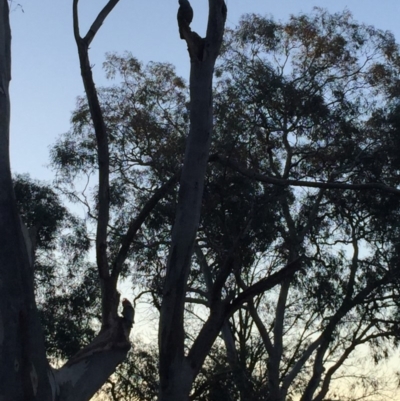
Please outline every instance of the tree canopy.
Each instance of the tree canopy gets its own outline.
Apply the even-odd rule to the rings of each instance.
[[[51,150],[51,162],[57,176],[53,189],[26,176],[14,176],[14,189],[29,261],[34,265],[33,284],[48,357],[65,366],[51,370],[60,400],[87,399],[107,380],[103,391],[111,400],[227,400],[316,401],[383,396],[388,382],[361,369],[358,357],[363,352],[376,365],[389,358],[399,341],[400,116],[400,52],[392,34],[354,21],[349,11],[333,14],[321,9],[280,22],[258,15],[245,15],[235,29],[224,29],[227,8],[222,0],[211,1],[207,36],[202,38],[190,28],[190,21],[178,13],[179,33],[188,45],[191,68],[190,83],[177,75],[172,64],[154,62],[144,65],[130,53],[107,53],[104,68],[111,86],[95,89],[88,56],[88,48],[102,22],[118,1],[109,1],[85,36],[80,35],[76,0],[74,4],[74,28],[85,91],[71,117],[71,130],[60,136]],[[145,344],[135,337],[133,349],[129,350],[130,322],[120,316],[117,283],[122,281],[131,286],[135,299],[145,300],[159,320],[159,344]],[[84,220],[73,216],[60,201],[61,195],[85,208]],[[90,383],[85,390],[77,389],[73,380]],[[91,367],[81,376],[81,363]],[[347,388],[344,383],[345,376],[352,376]]]
[[[305,400],[321,400],[327,397],[332,380],[342,375],[344,365],[361,345],[368,344],[375,363],[387,357],[398,340],[398,222],[399,198],[397,104],[400,60],[397,45],[390,33],[357,23],[348,11],[332,15],[317,8],[312,15],[293,16],[286,24],[256,15],[245,15],[236,29],[226,31],[214,87],[214,136],[206,174],[201,216],[186,296],[186,342],[188,349],[194,345],[203,320],[211,313],[216,298],[229,303],[231,312],[211,353],[193,391],[193,399],[221,399],[223,390],[228,398],[285,400],[300,396]],[[178,179],[182,163],[190,110],[189,94],[186,82],[176,75],[172,65],[163,63],[142,64],[129,53],[107,55],[103,68],[115,84],[98,90],[110,142],[110,253],[118,249],[122,232],[129,230],[130,216],[137,215],[157,196],[160,200],[143,223],[130,249],[123,271],[135,288],[149,291],[148,301],[160,309],[170,237],[177,200]],[[60,137],[51,154],[61,191],[87,207],[89,217],[96,221],[96,188],[90,184],[97,174],[96,148],[88,103],[80,97],[72,117],[72,129]],[[279,288],[264,292],[263,282],[284,267],[301,259],[301,271],[285,275]],[[121,385],[126,393],[143,387],[146,374],[143,370],[140,381],[130,380]],[[156,355],[151,351],[153,392],[146,399],[152,399],[157,394]],[[151,355],[140,346],[126,372],[138,369],[138,355]],[[358,377],[367,387],[371,384],[361,372]],[[222,390],[217,389],[217,382],[226,383]]]

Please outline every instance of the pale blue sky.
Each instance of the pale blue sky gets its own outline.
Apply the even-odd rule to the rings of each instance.
[[[15,0],[11,18],[13,40],[12,45],[12,76],[11,91],[12,113],[11,138],[11,160],[13,171],[20,173],[30,172],[31,177],[51,181],[53,174],[47,167],[49,148],[59,134],[69,130],[70,113],[74,108],[76,96],[83,93],[75,44],[72,31],[71,0]],[[90,55],[97,86],[107,84],[101,66],[107,51],[130,51],[141,61],[166,61],[176,65],[179,74],[187,79],[189,71],[189,63],[185,42],[179,39],[176,18],[178,0],[120,0],[92,43]],[[349,9],[357,20],[393,32],[400,42],[400,0],[227,0],[228,10],[228,26],[234,27],[243,13],[272,14],[276,19],[286,20],[290,14],[296,14],[301,11],[310,12],[315,5],[333,12]],[[198,33],[205,34],[208,0],[190,0],[195,12],[192,26]],[[86,29],[106,1],[81,0],[81,27]],[[14,5],[18,2],[23,6],[23,11]]]

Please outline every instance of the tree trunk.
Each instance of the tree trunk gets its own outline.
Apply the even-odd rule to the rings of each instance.
[[[10,113],[9,84],[11,77],[11,56],[10,52],[11,36],[9,21],[9,12],[7,0],[1,0],[0,5],[0,400],[24,400],[39,399],[44,400],[51,399],[51,389],[48,377],[49,367],[46,358],[43,337],[35,305],[33,285],[33,270],[30,263],[20,220],[17,209],[12,182],[9,157],[9,135]]]
[[[184,309],[187,281],[190,270],[194,244],[200,219],[204,180],[206,171],[212,134],[212,82],[214,65],[220,49],[226,17],[226,7],[223,0],[209,0],[209,18],[206,38],[201,38],[197,33],[192,32],[187,22],[177,18],[181,34],[187,43],[191,61],[190,84],[190,130],[187,141],[184,162],[181,176],[178,203],[170,250],[164,287],[159,330],[160,364],[160,386],[159,399],[163,401],[187,401],[193,381],[198,371],[198,366],[192,365],[184,354]]]
[[[9,136],[10,114],[9,84],[11,77],[11,35],[9,21],[9,10],[7,0],[0,0],[0,401],[31,401],[35,400],[46,401],[88,401],[125,358],[130,346],[128,338],[131,324],[120,317],[114,316],[107,328],[102,330],[92,343],[80,351],[59,370],[52,369],[47,361],[43,335],[35,303],[33,265],[28,251],[31,247],[28,236],[24,236],[24,227],[20,219],[13,189],[9,157]]]

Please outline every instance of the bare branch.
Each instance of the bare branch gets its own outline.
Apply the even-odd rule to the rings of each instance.
[[[301,267],[301,256],[295,260],[289,263],[283,268],[279,271],[273,274],[266,278],[262,279],[256,283],[252,285],[242,292],[232,301],[228,308],[228,316],[230,316],[237,310],[246,302],[256,296],[261,294],[279,284],[285,279],[291,276],[298,271]]]
[[[204,306],[208,306],[208,301],[203,299],[198,298],[186,297],[185,299],[185,303],[195,304],[199,304]]]
[[[78,6],[79,1],[80,0],[73,0],[73,26],[74,36],[76,41],[81,40],[79,26]]]
[[[369,283],[364,289],[360,290],[354,298],[350,299],[344,298],[344,299],[341,305],[334,315],[330,318],[329,322],[320,337],[321,338],[319,347],[314,360],[313,373],[311,378],[302,396],[301,401],[312,401],[314,394],[320,383],[323,370],[323,359],[331,341],[333,333],[337,325],[346,314],[355,306],[363,302],[368,295],[377,288],[393,279],[394,274],[388,274],[373,283]]]
[[[112,275],[113,277],[117,278],[122,268],[123,263],[126,259],[130,246],[138,231],[147,217],[158,203],[176,183],[179,177],[180,172],[175,174],[168,181],[155,191],[155,192],[145,204],[136,218],[132,220],[129,226],[128,230],[126,234],[123,238],[121,242],[121,246],[113,264]]]
[[[400,189],[390,187],[384,184],[378,183],[352,184],[337,182],[316,182],[288,179],[283,179],[264,175],[243,167],[238,163],[230,159],[217,155],[213,155],[212,160],[217,160],[223,164],[228,166],[245,176],[254,180],[262,182],[286,187],[289,186],[295,186],[317,188],[352,190],[369,190],[374,189],[399,195],[400,193]]]
[[[252,299],[248,301],[248,303],[249,311],[252,318],[256,325],[259,332],[264,345],[269,356],[270,355],[271,355],[273,350],[273,346],[269,335],[259,315]]]
[[[91,26],[88,31],[84,38],[84,40],[88,46],[90,44],[106,18],[113,9],[117,4],[120,0],[109,0],[109,1],[100,12]]]
[[[215,58],[218,56],[219,51],[222,41],[224,29],[225,22],[227,17],[227,9],[226,4],[224,0],[209,0],[209,13],[207,29],[206,38],[207,43],[212,43],[214,47],[207,46],[209,51],[213,52],[212,57]]]
[[[117,318],[117,310],[119,303],[119,297],[116,287],[116,279],[110,276],[109,266],[107,252],[107,243],[109,215],[109,156],[108,135],[96,88],[94,82],[88,52],[89,43],[105,18],[113,8],[118,1],[116,0],[110,0],[100,13],[94,24],[94,30],[92,34],[88,33],[89,37],[82,39],[79,33],[78,6],[78,0],[74,0],[73,5],[73,19],[74,33],[78,51],[82,78],[96,137],[99,172],[98,205],[97,227],[96,234],[96,260],[100,281],[102,297],[102,326],[111,325],[111,321]]]
[[[224,260],[222,265],[220,268],[210,293],[210,302],[220,299],[221,295],[221,291],[230,273],[234,272],[238,269],[237,262],[235,256],[236,251],[239,245],[241,240],[248,230],[250,226],[252,220],[251,216],[249,216],[244,227],[239,234],[235,239]]]

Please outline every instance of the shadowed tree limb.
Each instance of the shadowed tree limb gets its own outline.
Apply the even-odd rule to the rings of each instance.
[[[109,220],[109,153],[108,134],[93,77],[88,52],[89,44],[100,27],[106,17],[118,2],[118,0],[110,0],[96,18],[85,38],[81,37],[79,31],[78,6],[79,0],[73,0],[73,23],[75,40],[77,45],[82,78],[96,137],[99,172],[98,207],[96,238],[96,260],[100,279],[102,298],[102,326],[112,325],[112,321],[117,317],[117,310],[119,303],[119,296],[116,290],[116,282],[110,277],[108,257],[107,256],[107,231]]]
[[[213,154],[209,161],[217,161],[224,165],[231,167],[232,169],[249,178],[264,183],[287,187],[290,186],[295,186],[317,188],[333,189],[352,190],[369,190],[374,189],[399,195],[400,193],[400,189],[390,187],[384,184],[378,183],[352,184],[337,182],[317,182],[298,180],[277,178],[258,173],[242,166],[237,162],[219,155]]]
[[[160,390],[159,397],[160,401],[187,401],[194,378],[198,371],[198,366],[190,366],[184,355],[184,343],[185,339],[184,324],[184,309],[188,279],[195,240],[199,225],[204,183],[211,142],[213,126],[212,82],[215,63],[221,47],[226,17],[226,8],[224,0],[209,0],[209,14],[206,38],[202,39],[196,34],[191,32],[188,24],[179,24],[188,46],[191,61],[190,82],[190,128],[187,140],[184,161],[181,176],[176,215],[172,233],[171,245],[167,265],[162,301],[159,330],[160,364],[159,368],[160,380]],[[219,319],[219,311],[215,311],[215,318]]]
[[[301,257],[293,261],[279,271],[260,281],[250,286],[243,291],[232,301],[230,299],[215,301],[210,309],[210,315],[194,342],[189,352],[187,357],[189,364],[194,370],[197,373],[201,367],[212,345],[223,326],[224,322],[238,310],[243,304],[279,284],[292,275],[301,268]]]
[[[9,153],[10,115],[10,102],[9,85],[11,78],[11,32],[9,20],[9,9],[7,0],[0,0],[0,361],[0,399],[17,401],[38,399],[46,401],[51,399],[52,391],[49,376],[50,368],[47,360],[42,330],[35,302],[33,269],[30,262],[29,247],[29,236],[24,238],[12,182]]]
[[[122,240],[120,249],[113,264],[112,275],[116,280],[121,271],[123,263],[125,262],[129,249],[135,236],[145,220],[157,204],[177,182],[179,178],[180,172],[173,176],[159,188],[155,192],[148,200],[142,208],[139,214],[132,220],[126,233]]]

